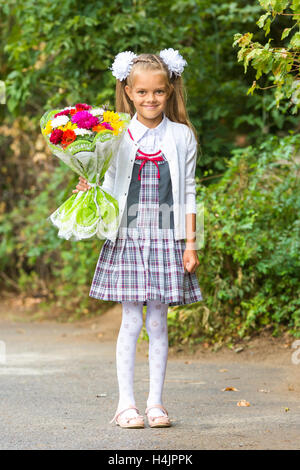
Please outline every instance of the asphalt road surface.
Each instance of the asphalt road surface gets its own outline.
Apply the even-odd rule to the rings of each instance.
[[[28,323],[0,320],[0,345],[2,349],[0,368],[0,449],[96,449],[100,450],[133,449],[139,450],[232,449],[300,449],[300,400],[299,383],[300,365],[291,364],[291,351],[270,358],[243,359],[243,354],[228,353],[186,358],[169,356],[164,393],[164,402],[172,421],[172,427],[165,429],[137,429],[127,430],[108,423],[114,414],[118,398],[115,358],[115,340],[106,340],[101,331],[101,323],[83,325],[51,322]],[[135,374],[136,401],[140,411],[144,413],[149,382],[146,344],[138,346]],[[238,401],[245,399],[251,406],[237,406]],[[221,391],[227,387],[234,387],[239,391]]]

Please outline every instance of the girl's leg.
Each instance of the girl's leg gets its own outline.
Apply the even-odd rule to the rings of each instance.
[[[163,405],[162,400],[162,395],[167,363],[168,351],[168,337],[167,320],[168,304],[163,304],[156,300],[148,301],[147,302],[146,327],[149,338],[149,358],[150,388],[147,403],[147,407],[157,404]],[[162,416],[164,415],[163,411],[158,408],[154,408],[148,412],[153,416]]]
[[[119,397],[118,412],[131,405],[135,405],[133,386],[134,382],[134,372],[136,349],[136,345],[143,323],[143,302],[122,302],[122,321],[118,337],[116,351],[116,357],[117,373],[119,389]],[[131,417],[137,415],[136,410],[129,410],[122,415],[125,416]]]

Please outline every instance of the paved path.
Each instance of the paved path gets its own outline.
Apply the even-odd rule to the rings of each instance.
[[[224,360],[222,355],[213,360],[202,358],[178,359],[169,357],[164,395],[165,404],[174,424],[168,429],[125,430],[109,423],[114,413],[118,398],[115,363],[115,342],[102,340],[95,325],[83,326],[50,322],[32,323],[13,322],[5,320],[0,322],[0,340],[6,343],[6,362],[0,365],[0,449],[159,449],[300,449],[300,391],[288,382],[294,374],[287,377],[287,370],[299,376],[300,367],[289,363],[262,364],[258,361],[235,362],[235,358],[241,355],[233,354]],[[138,347],[135,381],[137,406],[144,413],[148,387],[148,367],[145,349]],[[237,401],[244,399],[251,403],[251,407],[237,407]],[[239,392],[222,392],[226,386],[236,387]]]

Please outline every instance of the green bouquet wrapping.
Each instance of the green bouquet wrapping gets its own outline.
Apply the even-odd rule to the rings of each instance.
[[[90,191],[81,191],[75,193],[47,218],[59,229],[58,237],[76,241],[96,237],[100,239],[108,238],[118,229],[119,209],[117,200],[99,186],[100,181],[109,167],[111,159],[118,151],[121,139],[130,121],[130,115],[123,113],[116,113],[106,110],[102,107],[95,107],[85,104],[78,104],[61,110],[47,111],[42,117],[40,123],[42,132],[53,154],[79,175],[86,179],[91,187]]]

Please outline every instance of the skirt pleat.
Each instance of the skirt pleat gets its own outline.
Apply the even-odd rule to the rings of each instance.
[[[183,258],[185,247],[185,241],[172,238],[139,238],[131,237],[128,229],[126,238],[117,238],[114,243],[107,239],[103,244],[97,264],[90,291],[89,296],[94,298],[119,302],[126,301],[142,301],[145,306],[148,300],[158,300],[162,303],[173,305],[180,305],[192,303],[203,300],[196,273],[189,273],[184,271]]]

